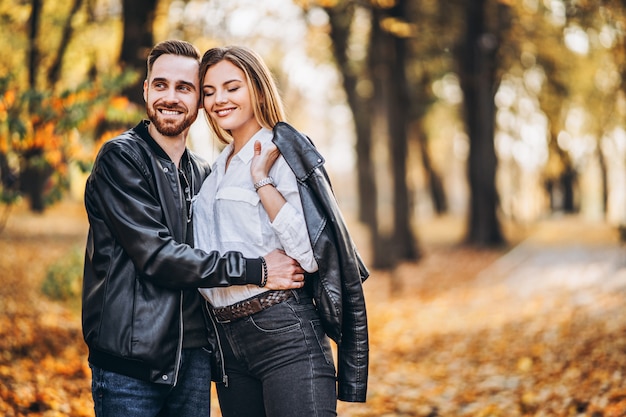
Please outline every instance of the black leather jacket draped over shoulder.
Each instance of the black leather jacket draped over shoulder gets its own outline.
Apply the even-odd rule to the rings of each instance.
[[[142,123],[104,144],[97,157],[85,190],[85,205],[90,225],[86,248],[83,283],[82,312],[83,335],[89,350],[89,361],[101,368],[148,381],[172,385],[176,384],[182,346],[183,324],[182,294],[184,289],[252,283],[260,283],[261,259],[245,259],[240,253],[230,252],[221,256],[218,252],[207,253],[184,244],[187,227],[187,215],[181,195],[177,167],[148,134],[146,122]],[[190,181],[195,195],[210,171],[209,164],[186,150],[192,177]]]
[[[343,401],[364,402],[366,398],[369,352],[368,333],[366,311],[362,283],[370,274],[361,259],[352,241],[338,206],[326,171],[323,165],[324,159],[317,151],[310,139],[289,125],[281,122],[274,127],[274,136],[273,141],[297,177],[304,214],[314,254],[320,270],[307,278],[308,284],[312,286],[314,299],[318,308],[325,331],[338,345],[338,398]]]

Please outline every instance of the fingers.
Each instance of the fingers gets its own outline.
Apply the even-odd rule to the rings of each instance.
[[[254,141],[254,154],[258,156],[263,155],[268,157],[267,160],[273,163],[280,153],[277,148],[275,144],[271,143],[266,144],[263,148],[259,140]]]
[[[286,255],[283,250],[274,250],[264,256],[268,270],[268,281],[266,285],[269,289],[295,289],[304,287],[305,277],[305,272],[298,262]]]
[[[305,284],[305,274],[301,274],[299,273],[293,275],[291,284],[293,289],[296,289],[303,288]]]
[[[259,141],[254,141],[254,154],[251,162],[250,169],[253,179],[259,180],[268,176],[268,174],[274,163],[278,157],[278,151],[275,145],[271,144],[271,146],[268,144],[262,146]]]
[[[297,281],[290,279],[285,279],[281,280],[269,280],[265,288],[272,290],[283,290],[303,288],[305,284],[304,280]]]
[[[291,283],[293,289],[296,289],[304,287],[305,283],[304,274],[297,274],[293,276],[293,280]]]
[[[271,276],[268,280],[266,286],[268,289],[275,290],[279,290],[296,289],[304,287],[305,283],[305,273],[286,273],[281,276]]]

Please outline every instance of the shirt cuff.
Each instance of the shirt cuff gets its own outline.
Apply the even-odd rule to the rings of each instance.
[[[271,224],[272,228],[278,233],[281,233],[282,230],[285,230],[290,227],[293,220],[301,216],[297,211],[292,205],[287,202],[282,206]]]

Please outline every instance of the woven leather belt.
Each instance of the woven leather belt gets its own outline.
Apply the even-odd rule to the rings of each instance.
[[[247,317],[293,297],[294,297],[293,291],[280,291],[271,290],[262,293],[250,298],[228,306],[216,308],[212,308],[212,311],[219,322],[224,322],[233,321],[242,318]]]

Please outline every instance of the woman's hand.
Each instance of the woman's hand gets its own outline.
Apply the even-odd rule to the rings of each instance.
[[[278,148],[274,144],[270,142],[263,147],[263,149],[259,141],[255,141],[254,146],[254,155],[252,159],[250,168],[253,184],[267,177],[271,168],[280,155]]]
[[[254,146],[254,155],[252,159],[250,169],[253,183],[256,183],[268,177],[271,168],[281,153],[274,144],[270,142],[262,149],[261,145],[259,141],[255,141]],[[286,202],[286,201],[280,192],[275,187],[272,181],[271,186],[267,184],[255,190],[260,198],[262,205],[272,223]]]

